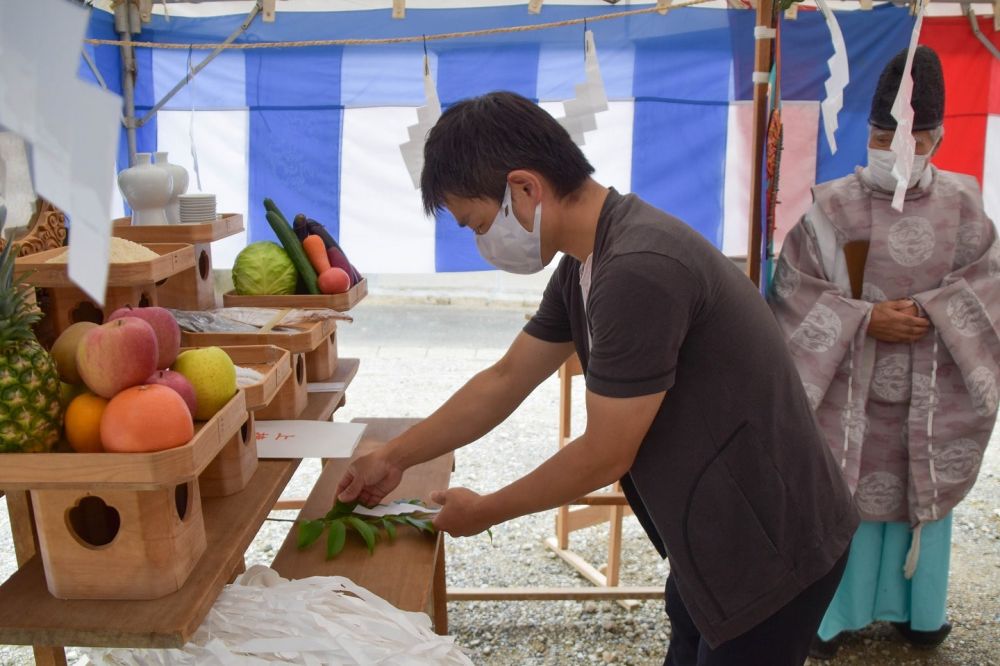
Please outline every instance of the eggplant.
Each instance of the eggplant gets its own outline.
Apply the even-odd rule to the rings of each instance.
[[[295,216],[293,226],[296,234],[302,242],[309,235],[316,235],[320,236],[327,250],[333,247],[340,248],[337,242],[323,225],[317,221],[308,218],[303,214],[300,213]]]
[[[304,214],[300,213],[295,216],[292,226],[296,236],[302,241],[309,235],[317,235],[322,239],[327,250],[328,258],[332,266],[341,267],[350,277],[352,287],[360,281],[362,276],[350,262],[341,246],[332,236],[322,223],[306,217]]]

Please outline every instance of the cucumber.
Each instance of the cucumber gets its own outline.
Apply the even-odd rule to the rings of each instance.
[[[263,203],[266,211],[274,213],[276,216],[288,226],[291,226],[280,210],[276,205],[272,199],[268,198],[264,198]]]
[[[317,275],[309,261],[300,242],[288,224],[269,200],[265,198],[265,207],[268,208],[266,218],[286,252],[291,259],[303,281],[309,294],[321,294],[317,285]],[[272,207],[268,207],[269,201]]]

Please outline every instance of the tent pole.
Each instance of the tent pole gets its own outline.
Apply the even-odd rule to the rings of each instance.
[[[128,14],[132,7],[131,3],[123,3],[115,6],[115,23],[117,27],[124,28],[118,30],[121,39],[124,43],[121,48],[123,74],[122,79],[124,107],[124,122],[127,140],[129,167],[136,164],[136,147],[134,81],[135,65],[133,48],[131,44],[130,20]]]
[[[141,127],[151,120],[162,107],[183,88],[210,62],[216,58],[227,46],[235,41],[239,36],[243,35],[263,8],[263,0],[257,0],[256,4],[242,24],[220,45],[216,48],[197,65],[190,68],[186,75],[151,108],[144,116],[133,123],[135,127]]]
[[[763,174],[768,114],[768,83],[754,81],[753,111],[752,170],[746,272],[749,278],[759,287],[761,281],[762,226]],[[755,73],[769,73],[772,67],[774,42],[773,38],[755,40]],[[775,13],[773,9],[773,0],[758,0],[756,26],[760,28],[774,29],[775,25]]]

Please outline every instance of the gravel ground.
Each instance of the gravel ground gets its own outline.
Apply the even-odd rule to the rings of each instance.
[[[361,357],[362,367],[337,418],[426,416],[469,377],[497,358],[524,322],[524,309],[468,308],[379,304],[370,301],[354,313],[359,321],[341,330],[340,355]],[[476,664],[662,664],[669,632],[661,601],[646,601],[629,611],[613,602],[450,602],[449,606],[450,631]],[[831,666],[851,664],[972,666],[1000,664],[1000,447],[995,441],[987,452],[979,479],[969,498],[956,509],[948,617],[955,627],[947,642],[933,653],[908,649],[887,625],[876,625],[849,640]],[[448,586],[581,586],[587,583],[545,548],[542,540],[554,533],[554,511],[519,519],[495,528],[493,542],[484,536],[446,540]],[[554,377],[538,388],[509,420],[481,441],[458,452],[453,484],[490,492],[528,472],[554,451],[557,438],[558,385]],[[624,519],[622,581],[626,585],[662,585],[668,572],[633,517]],[[288,523],[267,522],[248,552],[248,564],[269,564],[288,530]],[[606,561],[606,527],[599,526],[573,533],[571,547],[598,567]],[[0,510],[0,581],[14,570],[5,504]],[[305,496],[319,471],[317,462],[305,462],[286,491],[286,497]],[[0,646],[0,664],[31,664],[29,650]],[[575,387],[574,431],[583,430],[582,386]]]

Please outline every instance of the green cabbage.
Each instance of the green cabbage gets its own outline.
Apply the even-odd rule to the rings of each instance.
[[[295,294],[298,275],[292,260],[280,245],[269,241],[251,243],[239,253],[235,260],[232,275],[236,293],[242,295],[262,295]]]

